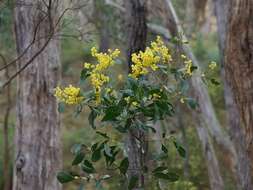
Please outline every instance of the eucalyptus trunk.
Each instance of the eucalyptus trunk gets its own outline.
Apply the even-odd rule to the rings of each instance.
[[[60,57],[59,40],[53,38],[53,34],[58,30],[57,25],[59,18],[60,5],[61,1],[55,0],[49,0],[45,1],[41,0],[15,0],[15,15],[14,19],[15,23],[16,47],[18,56],[22,55],[26,48],[26,53],[18,60],[17,69],[19,70],[28,63],[31,63],[18,75],[17,100],[17,123],[15,135],[15,147],[14,180],[13,190],[60,190],[61,186],[57,180],[56,175],[61,166],[60,125],[60,118],[57,109],[57,103],[53,93],[55,87],[60,78]]]
[[[198,102],[199,106],[194,115],[196,121],[198,134],[199,138],[201,142],[204,155],[206,160],[209,178],[210,186],[211,190],[220,190],[224,189],[224,183],[221,174],[217,158],[212,143],[209,136],[209,132],[215,139],[219,144],[225,147],[228,152],[232,155],[234,161],[235,155],[234,147],[232,143],[228,137],[223,131],[217,118],[211,101],[208,93],[207,89],[202,81],[199,77],[194,77],[191,81],[193,95]],[[172,4],[170,0],[166,0],[165,3],[168,13],[167,27],[168,27],[171,34],[175,36],[181,35],[183,41],[187,41],[187,39],[181,26],[179,20]],[[190,46],[184,43],[181,47],[182,52],[188,56],[192,60],[194,65],[200,69],[200,66],[196,58],[192,52]]]
[[[229,85],[227,80],[225,79],[224,58],[226,40],[227,28],[228,15],[229,9],[228,5],[229,1],[225,0],[214,0],[216,18],[217,18],[218,35],[221,61],[221,75],[223,80],[224,86],[224,94],[226,109],[228,114],[227,117],[229,130],[231,138],[234,144],[235,148],[238,153],[236,165],[236,173],[238,184],[238,189],[253,189],[251,177],[250,161],[245,148],[245,137],[243,134],[243,130],[240,125],[240,119],[237,107],[234,100],[230,85]]]
[[[253,87],[253,22],[253,0],[231,0],[227,2],[227,10],[229,10],[227,17],[225,32],[223,37],[226,45],[223,49],[224,57],[224,64],[226,80],[231,93],[231,97],[233,108],[236,112],[230,113],[230,117],[237,117],[236,125],[233,124],[231,131],[233,137],[236,145],[239,156],[238,157],[238,173],[240,182],[243,190],[248,190],[253,188],[252,181],[252,172],[253,166],[252,162],[253,156]],[[217,8],[216,12],[219,13]],[[218,20],[219,22],[218,14],[217,15]]]

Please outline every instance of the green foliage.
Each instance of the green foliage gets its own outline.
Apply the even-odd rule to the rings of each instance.
[[[168,64],[157,64],[158,71],[154,73],[167,78],[170,81],[163,82],[151,83],[148,79],[148,77],[142,76],[138,78],[127,77],[125,81],[121,82],[120,86],[110,84],[100,85],[95,85],[96,88],[86,93],[80,92],[83,97],[83,101],[78,105],[76,114],[79,115],[86,107],[90,109],[88,120],[97,137],[95,141],[91,145],[87,144],[83,145],[75,145],[74,151],[74,157],[70,171],[75,171],[77,174],[75,179],[83,181],[83,183],[93,181],[97,189],[102,188],[103,181],[107,177],[101,178],[101,176],[107,175],[112,177],[121,175],[123,178],[127,178],[126,174],[129,167],[129,162],[128,157],[123,156],[125,151],[120,144],[125,135],[133,130],[138,130],[147,133],[150,131],[156,134],[156,130],[153,126],[157,121],[161,121],[168,118],[174,117],[176,107],[183,97],[184,101],[191,109],[196,109],[198,105],[195,100],[186,96],[190,87],[188,81],[192,76],[197,67],[193,66],[190,60],[185,57],[182,61],[188,64],[183,67],[179,67],[172,63]],[[161,153],[154,155],[153,159],[154,165],[150,170],[144,166],[140,170],[147,173],[154,181],[165,180],[172,182],[179,180],[179,175],[175,169],[170,169],[166,164],[160,165],[160,162],[169,158],[169,150],[166,144],[161,144]],[[171,141],[178,153],[179,157],[186,158],[186,152],[182,145],[172,135]],[[81,71],[81,78],[82,84],[88,83],[89,79],[94,73],[90,75],[92,71],[89,66]],[[135,176],[128,180],[128,188],[131,189],[135,187],[139,180]],[[109,129],[109,127],[115,130],[109,134],[101,131]],[[101,62],[101,66],[105,66],[107,57],[103,54],[105,61]],[[99,171],[102,169],[97,169],[101,164],[104,165],[104,171]],[[117,140],[111,139],[113,134],[119,137]],[[95,89],[99,87],[99,92]],[[169,86],[166,85],[170,82]]]

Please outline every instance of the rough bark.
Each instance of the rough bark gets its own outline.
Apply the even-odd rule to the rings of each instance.
[[[146,17],[146,9],[145,0],[130,0],[126,1],[127,25],[127,29],[128,35],[127,40],[128,46],[127,53],[127,59],[129,67],[129,71],[131,71],[131,67],[132,63],[131,58],[131,54],[145,49],[146,43],[147,34]],[[128,173],[129,179],[134,176],[138,177],[139,181],[138,185],[135,188],[135,190],[139,189],[143,189],[145,186],[145,178],[143,170],[146,162],[147,146],[147,141],[145,132],[139,129],[135,129],[130,131],[127,138],[127,149],[129,162],[129,166]]]
[[[253,4],[252,0],[231,0],[229,4],[229,8],[230,12],[229,16],[227,32],[227,39],[225,53],[225,66],[226,76],[228,81],[231,86],[235,101],[239,110],[240,117],[243,125],[244,125],[243,129],[246,136],[247,148],[253,159],[253,156],[253,117],[253,19],[252,21],[253,13]]]
[[[53,95],[53,89],[55,88],[60,77],[60,67],[59,40],[51,38],[51,34],[56,31],[55,25],[59,15],[60,1],[56,0],[52,1],[51,0],[45,1],[40,0],[36,1],[30,0],[16,0],[15,14],[14,18],[15,24],[16,44],[17,54],[21,55],[24,50],[36,38],[35,42],[23,57],[18,61],[18,70],[36,55],[38,55],[29,66],[24,71],[19,74],[17,92],[18,99],[17,104],[17,123],[15,135],[15,152],[14,175],[14,183],[13,190],[59,190],[61,187],[56,178],[56,174],[61,165],[60,127],[59,115],[57,111],[57,102]]]
[[[224,94],[226,109],[228,114],[227,117],[230,135],[235,147],[236,151],[238,154],[236,165],[236,174],[238,181],[238,189],[253,189],[251,178],[250,161],[245,148],[245,139],[242,128],[240,126],[240,120],[238,110],[235,103],[230,86],[225,78],[224,61],[224,55],[226,40],[226,36],[228,13],[228,5],[229,1],[225,0],[214,0],[216,19],[217,17],[217,24],[219,43],[220,52],[221,68],[221,75],[223,80],[224,86]]]

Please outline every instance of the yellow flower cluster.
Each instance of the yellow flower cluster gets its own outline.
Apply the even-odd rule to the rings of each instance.
[[[181,58],[184,60],[185,66],[184,68],[185,70],[184,74],[191,76],[192,76],[193,73],[192,68],[193,65],[192,60],[188,59],[185,55],[181,55]]]
[[[73,87],[72,85],[68,85],[70,86],[63,89],[59,88],[61,87],[57,87],[55,88],[55,92],[54,96],[60,100],[58,101],[65,102],[67,104],[74,105],[72,104],[77,104],[81,103],[81,101],[85,98],[80,95],[80,88]]]
[[[209,68],[212,70],[213,70],[217,67],[217,63],[213,61],[209,64]]]
[[[108,52],[109,53],[98,53],[97,49],[94,46],[91,50],[91,55],[96,58],[98,63],[95,65],[93,65],[89,63],[84,63],[84,68],[92,70],[90,72],[90,78],[91,84],[93,87],[95,91],[98,103],[100,100],[100,94],[102,86],[106,83],[109,82],[109,77],[102,73],[112,65],[115,63],[114,59],[118,57],[120,53],[121,52],[117,49],[113,51],[109,49]]]
[[[158,68],[157,64],[160,62],[160,63],[164,63],[168,62],[172,60],[170,53],[169,55],[169,50],[164,44],[164,43],[158,35],[157,40],[151,43],[151,47],[147,47],[144,52],[140,51],[139,53],[133,53],[131,59],[133,63],[131,67],[132,70],[130,76],[134,78],[138,78],[139,76],[148,74],[150,69],[154,71],[156,71]]]

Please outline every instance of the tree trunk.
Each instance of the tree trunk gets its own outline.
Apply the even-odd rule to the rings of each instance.
[[[3,186],[3,190],[10,190],[11,186],[11,182],[10,163],[10,155],[9,136],[9,121],[10,113],[12,105],[11,92],[11,87],[12,86],[8,85],[5,90],[6,90],[6,94],[5,94],[7,98],[6,108],[4,116],[3,133],[3,175],[3,180],[4,184]],[[5,70],[5,79],[8,80],[10,76],[9,75],[9,69],[8,66]],[[7,64],[7,62],[4,56],[0,54],[0,56],[3,62],[5,67]]]
[[[129,66],[129,71],[131,71],[131,67],[132,63],[131,58],[131,54],[145,49],[146,43],[147,34],[146,17],[146,9],[145,0],[130,0],[126,1],[127,25],[127,30],[128,34],[127,41],[128,45],[127,54],[127,59]],[[135,190],[139,189],[143,189],[145,186],[145,179],[143,170],[146,162],[147,148],[147,141],[145,132],[139,129],[129,131],[126,146],[127,144],[127,148],[129,163],[128,175],[130,180],[133,176],[138,177],[138,184],[135,188]]]
[[[26,54],[19,60],[17,70],[21,69],[27,62],[33,60],[29,66],[18,75],[18,84],[17,93],[18,97],[17,106],[17,124],[15,138],[15,152],[14,175],[14,185],[13,190],[59,190],[61,187],[56,178],[56,174],[61,166],[60,119],[57,110],[57,102],[53,95],[53,90],[56,86],[60,78],[60,66],[59,41],[52,38],[53,33],[57,30],[56,25],[60,8],[60,1],[56,0],[52,1],[51,0],[45,1],[40,0],[36,1],[32,0],[16,0],[15,15],[15,29],[17,54],[21,55],[24,50],[33,42],[33,44]]]
[[[234,159],[236,156],[236,154],[233,146],[227,134],[223,131],[217,118],[207,89],[201,78],[197,77],[193,77],[191,81],[191,83],[193,90],[195,98],[198,101],[199,105],[199,114],[201,114],[207,126],[210,133],[217,143],[220,145],[231,154]],[[183,41],[187,41],[187,39],[181,26],[180,26],[178,18],[173,6],[170,0],[165,0],[165,5],[167,9],[168,16],[167,22],[167,26],[169,30],[173,36],[178,36],[179,33],[183,40]],[[196,58],[192,52],[190,46],[187,44],[182,44],[182,51],[192,60],[194,65],[197,66],[200,70],[200,66]]]
[[[224,85],[224,95],[227,113],[228,122],[230,134],[236,150],[238,154],[236,165],[236,169],[237,169],[236,173],[238,181],[238,189],[253,189],[251,178],[250,161],[245,148],[245,139],[242,128],[240,126],[240,120],[238,110],[234,101],[231,89],[228,83],[225,78],[224,61],[224,55],[226,40],[228,13],[228,0],[214,0],[215,10],[217,21],[218,31],[219,43],[221,62],[221,73]]]
[[[199,138],[201,142],[207,165],[208,173],[209,177],[210,187],[213,190],[224,190],[224,183],[220,171],[219,166],[215,152],[206,127],[207,127],[212,135],[219,144],[226,148],[233,157],[233,160],[235,160],[235,152],[232,144],[229,138],[224,134],[218,121],[207,90],[203,83],[199,77],[194,77],[191,82],[193,89],[193,94],[199,103],[199,107],[194,116],[198,126],[197,129]],[[167,25],[170,31],[173,36],[181,35],[183,40],[187,41],[186,37],[183,34],[183,30],[179,24],[179,21],[177,17],[176,13],[170,0],[166,0],[166,5],[168,12],[168,21]],[[182,51],[192,60],[194,65],[196,65],[199,69],[199,65],[196,59],[189,46],[190,45],[184,44],[186,45],[182,45]]]
[[[229,9],[231,13],[229,16],[227,32],[227,39],[225,53],[225,66],[226,76],[232,88],[233,93],[236,103],[238,107],[242,122],[244,126],[244,131],[246,135],[247,139],[247,147],[249,152],[252,153],[253,143],[253,77],[253,22],[252,18],[253,14],[253,4],[252,0],[231,0],[230,3]]]
[[[210,187],[211,190],[224,190],[224,185],[219,168],[219,166],[215,152],[214,148],[211,141],[207,130],[204,123],[203,124],[203,120],[199,120],[199,126],[197,126],[197,130],[198,134],[202,147],[208,170],[208,172]]]
[[[99,33],[99,51],[101,52],[105,52],[108,50],[110,42],[110,38],[109,40],[110,35],[108,25],[109,25],[108,21],[109,21],[107,13],[107,6],[104,1],[105,0],[99,0],[101,1],[96,1],[94,2],[95,6],[95,10],[94,14],[98,21],[97,26]]]

